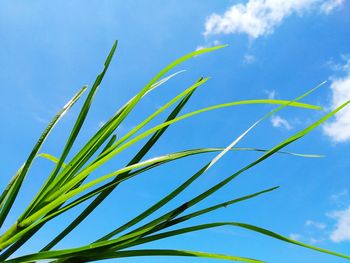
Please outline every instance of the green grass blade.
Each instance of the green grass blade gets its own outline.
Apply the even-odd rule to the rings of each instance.
[[[179,250],[151,249],[149,250],[130,250],[114,252],[97,253],[89,256],[84,257],[76,257],[69,260],[77,260],[80,262],[87,262],[99,260],[113,259],[122,258],[132,257],[157,256],[166,256],[189,257],[193,257],[214,259],[231,261],[240,262],[259,263],[263,263],[263,261],[258,260],[250,258],[236,256],[213,253],[184,250]]]
[[[50,154],[46,153],[40,153],[42,154],[38,154],[37,156],[49,160],[54,163],[56,164],[59,163],[59,158],[56,157]],[[62,163],[62,167],[64,168],[68,165],[66,163]]]
[[[296,134],[288,138],[274,147],[259,158],[255,161],[249,164],[235,173],[223,180],[204,192],[166,214],[153,221],[142,227],[126,235],[126,236],[130,235],[132,237],[138,234],[142,234],[148,231],[157,224],[163,221],[168,221],[170,220],[194,205],[211,195],[220,189],[231,181],[239,175],[245,171],[258,164],[289,144],[301,138],[323,123],[339,111],[348,105],[350,101],[348,101],[326,115],[308,127],[304,129]]]
[[[120,183],[122,180],[126,180],[126,178],[122,178],[118,181],[113,181],[90,192],[80,197],[69,204],[63,207],[52,213],[50,213],[43,217],[42,219],[26,228],[13,237],[13,240],[25,234],[35,228],[39,225],[55,217],[64,212],[69,210],[83,202],[108,189]],[[217,151],[217,149],[206,148],[200,149],[188,150],[171,154],[169,154],[159,157],[151,159],[151,162],[148,160],[144,162],[136,164],[137,168],[143,164],[141,163],[151,163],[144,167],[134,172],[128,174],[128,179],[150,169],[160,164],[171,161],[186,157],[193,155],[207,153]],[[78,187],[75,191],[80,191]],[[51,159],[56,157],[49,156]],[[134,168],[130,167],[130,171]],[[64,201],[60,202],[64,204]],[[73,190],[71,193],[74,194]]]
[[[263,228],[248,224],[236,222],[220,222],[216,223],[203,224],[184,228],[183,228],[166,232],[143,238],[139,242],[135,242],[135,244],[140,243],[144,243],[179,235],[196,231],[212,228],[224,226],[233,226],[242,228],[262,234],[282,241],[320,252],[328,254],[346,259],[350,259],[350,256],[328,250],[314,246],[309,245],[298,241],[293,240],[276,233]]]
[[[70,109],[86,90],[86,87],[83,87],[58,113],[52,120],[42,134],[34,147],[31,152],[28,158],[23,166],[23,168],[14,182],[13,186],[11,186],[11,191],[8,192],[6,196],[7,196],[6,200],[0,213],[0,227],[1,227],[17,196],[24,179],[31,165],[42,145],[45,141],[52,129],[68,110]]]
[[[267,189],[248,195],[233,199],[213,206],[191,213],[181,217],[176,218],[168,222],[166,222],[164,226],[166,227],[186,221],[196,217],[216,210],[221,208],[225,208],[233,204],[251,199],[266,193],[268,193],[275,190],[279,188],[279,186]],[[160,226],[160,230],[164,227]]]
[[[63,184],[71,179],[76,171],[78,171],[101,145],[119,125],[121,121],[120,116],[134,100],[136,100],[137,96],[135,96],[119,109],[119,111],[101,128],[72,160],[69,164],[72,169],[65,170],[59,175],[63,178],[56,184]],[[171,75],[164,78],[153,84],[150,88],[144,95],[145,95],[171,79],[184,71],[178,71]]]
[[[126,106],[120,113],[115,120],[115,123],[116,127],[121,123],[135,106],[144,95],[151,90],[154,84],[162,77],[166,74],[172,69],[176,66],[195,56],[197,56],[205,53],[214,51],[222,48],[226,46],[227,45],[223,45],[221,46],[217,46],[203,49],[192,52],[174,61],[167,66],[158,73],[135,97],[135,98],[130,101]],[[95,165],[96,167],[96,163],[94,163]]]
[[[152,256],[174,256],[189,257],[208,258],[222,260],[236,261],[240,262],[259,263],[263,263],[263,261],[258,260],[249,258],[227,255],[211,253],[185,250],[158,249],[150,249],[148,250],[130,250],[114,252],[110,252],[91,254],[84,257],[77,257],[73,259],[67,260],[70,262],[88,262],[92,261],[108,259],[125,258],[129,257]],[[66,255],[63,256],[58,254],[59,251],[51,251],[49,252],[43,252],[26,256],[20,257],[5,261],[6,263],[29,262],[38,260],[53,259],[57,259],[66,257]]]
[[[9,183],[3,191],[0,198],[0,212],[5,202],[7,197],[8,197],[9,192],[11,192],[11,190],[14,186],[19,177],[24,166],[24,163],[11,179]]]
[[[62,183],[71,179],[76,171],[78,171],[90,158],[99,148],[106,140],[115,130],[118,126],[118,119],[121,113],[126,109],[127,105],[131,103],[137,96],[135,96],[119,109],[116,114],[101,127],[98,131],[79,152],[73,158],[68,165],[68,169],[64,169],[61,174],[61,176],[66,178],[62,180]],[[177,75],[185,71],[178,71],[171,75],[164,78],[152,85],[150,89],[145,95],[156,88],[165,83]]]
[[[209,163],[203,167],[195,174],[185,182],[165,197],[155,204],[143,212],[133,219],[128,222],[117,229],[111,232],[99,240],[105,240],[111,236],[115,235],[127,229],[156,211],[178,195],[204,173],[210,165],[216,162],[214,162],[211,164]],[[181,213],[188,208],[191,202],[187,202],[177,208],[162,216],[139,228],[126,235],[137,235],[137,232],[141,234],[150,229],[156,225],[164,220],[168,220],[176,216]],[[323,85],[325,83],[321,83],[321,84],[312,89],[304,94],[298,97],[293,101],[289,101],[289,103],[283,105],[271,111],[265,115],[256,122],[243,133],[232,143],[234,144],[238,142],[243,136],[251,130],[257,125],[261,122],[269,117],[273,114],[279,111],[293,103],[303,98],[311,93]],[[224,151],[211,161],[218,160],[226,152]],[[196,199],[190,201],[193,201],[199,202],[202,195],[201,195]],[[209,195],[212,192],[208,191]],[[203,196],[206,194],[208,193],[204,193]]]
[[[42,249],[45,251],[50,249],[60,241],[85,219],[107,196],[119,185],[115,184],[114,186],[107,189],[102,192],[78,217],[74,220],[58,235],[47,245]],[[140,150],[127,165],[131,165],[140,161],[148,152],[165,132],[169,126],[166,126],[154,133],[151,137]],[[192,95],[193,95],[194,91],[184,97],[167,118],[166,121],[169,121],[175,118],[186,104]],[[117,182],[117,177],[111,182],[113,183]]]
[[[137,142],[159,130],[167,126],[188,118],[205,112],[213,110],[227,107],[231,107],[240,105],[257,104],[275,104],[286,105],[290,106],[311,109],[318,110],[322,109],[320,107],[308,104],[292,102],[291,101],[273,100],[247,100],[243,101],[237,101],[229,103],[220,104],[209,107],[203,108],[202,109],[185,114],[174,119],[160,124],[144,132],[125,143],[97,161],[89,165],[86,169],[81,172],[81,176],[84,176],[84,173],[90,173],[90,172],[109,160],[114,156]]]
[[[65,192],[69,191],[74,185],[74,182],[81,180],[87,177],[90,173],[117,154],[144,138],[157,131],[169,125],[179,121],[197,114],[205,112],[211,110],[225,107],[242,105],[247,104],[262,104],[260,103],[269,104],[282,104],[282,106],[292,106],[305,108],[310,108],[309,104],[302,104],[295,102],[291,101],[271,100],[251,100],[249,101],[238,101],[230,103],[222,104],[209,107],[186,114],[169,121],[160,124],[148,130],[132,139],[98,160],[99,161],[94,162],[83,170],[73,179],[68,183],[63,186],[57,191],[51,195],[49,200],[53,200],[60,196]],[[319,109],[318,107],[312,106],[313,109]]]
[[[233,222],[223,222],[221,223],[215,223],[199,225],[197,226],[180,229],[163,233],[149,237],[149,240],[154,240],[171,236],[175,236],[181,234],[210,228],[214,227],[225,226],[229,225],[230,226],[234,226],[250,230],[276,239],[296,245],[313,250],[324,253],[343,258],[350,259],[350,256],[331,251],[321,248],[313,246],[288,238],[276,233],[266,229],[252,225],[243,223]],[[148,240],[148,237],[144,238]]]
[[[275,187],[267,189],[252,194],[237,198],[218,204],[186,215],[172,220],[171,221],[167,221],[158,225],[151,230],[146,233],[149,235],[153,233],[164,229],[169,227],[191,219],[198,216],[208,213],[221,208],[225,208],[233,204],[254,198],[258,196],[275,190],[280,187]],[[121,245],[115,246],[118,250],[141,244],[146,243],[148,239],[141,239],[138,237],[130,240],[123,241]],[[113,237],[113,235],[108,235],[94,242],[96,243],[107,240]]]
[[[52,187],[58,186],[52,182],[56,179],[60,179],[56,177],[71,149],[77,137],[86,118],[93,100],[98,89],[107,71],[113,56],[117,47],[118,41],[115,41],[104,64],[104,67],[101,73],[97,76],[93,85],[82,107],[77,119],[74,124],[73,128],[65,145],[62,153],[57,164],[52,172],[47,179],[42,188],[39,192],[38,196],[33,199],[33,203],[29,205],[27,210],[20,216],[19,220],[21,220],[30,214],[31,210],[40,199],[44,197],[46,192]]]
[[[28,229],[26,229],[20,239],[0,255],[0,262],[4,261],[6,259],[10,256],[16,251],[34,235],[46,222],[62,213],[67,210],[72,208],[88,199],[89,198],[83,199],[84,196],[77,200],[62,208],[58,208],[52,211],[44,217],[45,218],[38,223]],[[48,154],[39,154],[38,157],[41,157],[46,158],[56,163],[58,162],[58,158]],[[113,135],[105,146],[101,153],[107,149],[114,143],[116,139],[116,135]]]
[[[148,116],[145,120],[140,123],[129,132],[116,142],[104,155],[104,156],[108,154],[108,153],[112,151],[127,140],[133,135],[141,129],[152,120],[157,116],[174,104],[197,88],[205,83],[210,79],[208,78],[200,78],[197,82],[176,96],[167,103],[158,109],[152,114]],[[103,156],[99,157],[102,158]]]

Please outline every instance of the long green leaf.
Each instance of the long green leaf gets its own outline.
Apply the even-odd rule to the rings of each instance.
[[[350,259],[350,256],[328,250],[307,244],[288,238],[276,233],[266,229],[252,225],[243,223],[235,222],[220,222],[216,223],[203,224],[184,228],[183,228],[158,234],[141,239],[138,243],[144,243],[166,238],[196,231],[212,228],[224,226],[234,226],[250,230],[282,241],[320,252],[328,254],[346,259]]]
[[[132,139],[111,152],[92,164],[87,167],[82,171],[74,178],[60,188],[49,197],[46,202],[49,203],[57,198],[74,187],[76,183],[84,178],[94,170],[108,160],[118,153],[119,153],[135,143],[155,132],[169,125],[194,115],[215,109],[232,106],[235,106],[249,104],[281,104],[285,106],[292,106],[306,108],[319,109],[318,107],[306,104],[299,103],[291,101],[271,100],[250,100],[248,101],[238,101],[230,103],[216,105],[192,112],[181,116],[169,121],[160,124],[148,130]]]
[[[69,262],[87,262],[99,260],[121,258],[131,257],[150,256],[171,256],[192,257],[207,258],[223,260],[237,261],[241,262],[260,263],[264,262],[259,260],[249,258],[227,255],[211,253],[192,251],[185,250],[155,249],[150,249],[148,250],[130,250],[114,252],[99,253],[90,255],[79,257]],[[59,255],[53,251],[48,252],[43,252],[26,256],[20,257],[5,261],[7,263],[27,262],[31,262],[35,260],[52,259],[57,259],[67,256],[65,255],[63,256]]]
[[[245,171],[256,165],[269,157],[279,150],[283,148],[289,144],[301,138],[314,129],[323,123],[331,117],[350,103],[350,101],[348,101],[326,115],[308,127],[304,129],[296,134],[288,138],[274,147],[263,155],[255,161],[249,164],[235,173],[223,180],[204,192],[200,194],[169,212],[138,229],[120,238],[120,240],[124,240],[129,237],[132,237],[143,234],[151,230],[157,224],[164,221],[169,221],[173,218],[204,199],[223,187],[239,175]]]
[[[13,254],[14,252],[30,239],[46,222],[62,213],[67,210],[68,210],[86,200],[83,199],[79,200],[79,199],[75,201],[81,201],[79,202],[73,202],[66,206],[62,208],[57,208],[46,215],[43,220],[42,220],[37,224],[36,224],[29,229],[27,229],[23,232],[25,232],[17,242],[10,247],[4,252],[0,255],[0,262],[3,261]],[[46,158],[55,163],[59,162],[58,161],[58,158],[48,154],[40,154],[36,156]],[[113,135],[105,146],[100,154],[101,154],[107,149],[114,143],[116,139],[116,135]]]
[[[206,48],[192,52],[174,61],[164,68],[153,78],[146,85],[135,97],[135,98],[131,100],[115,119],[114,122],[114,126],[116,127],[122,122],[135,106],[144,95],[151,90],[154,84],[162,77],[166,74],[172,69],[178,65],[195,56],[214,51],[222,48],[226,46],[227,45],[221,45],[223,46],[218,46],[214,47]],[[94,162],[95,166],[99,162]]]
[[[154,205],[149,208],[133,219],[128,222],[117,229],[111,232],[101,239],[104,240],[108,237],[115,235],[128,228],[145,218],[173,199],[178,195],[191,184],[200,176],[205,172],[210,163],[204,166],[195,174],[185,182],[169,194]],[[169,220],[174,217],[181,213],[189,207],[189,202],[187,202],[182,205],[158,218],[143,226],[127,234],[126,237],[121,237],[124,239],[130,235],[132,237],[136,235],[137,237],[137,233],[142,234],[148,231],[153,227],[159,223],[165,220]],[[248,132],[261,122],[273,114],[279,111],[288,106],[288,104],[285,104],[271,111],[265,115],[256,122],[250,127],[239,137],[238,141]],[[305,97],[323,85],[325,83],[321,83],[321,84],[312,89],[304,94],[298,97],[293,101],[288,102],[292,103]],[[212,160],[216,160],[221,157],[224,152],[224,151]]]
[[[0,227],[1,227],[17,196],[22,184],[25,177],[31,165],[42,145],[45,141],[49,134],[53,128],[66,112],[70,109],[86,90],[86,86],[84,86],[79,92],[75,94],[71,100],[64,106],[52,120],[41,135],[31,152],[23,167],[13,183],[10,189],[6,195],[6,200],[0,213]]]
[[[42,188],[38,193],[40,193],[33,200],[33,202],[29,205],[27,210],[20,216],[18,220],[20,221],[28,215],[41,197],[45,195],[50,188],[56,186],[56,184],[49,185],[56,179],[56,177],[71,149],[77,137],[86,118],[95,95],[107,71],[113,56],[117,47],[118,41],[115,41],[104,64],[104,67],[101,73],[97,76],[93,85],[82,107],[80,112],[67,141],[65,145],[62,153],[57,164],[52,172],[47,179]]]
[[[119,184],[114,184],[113,187],[108,187],[110,188],[104,190],[82,213],[74,220],[58,235],[47,245],[42,249],[45,251],[50,249],[61,240],[77,226],[110,194],[115,188]],[[154,145],[164,133],[168,127],[168,125],[154,133],[151,137],[140,150],[132,159],[127,165],[131,165],[140,161]],[[194,91],[185,96],[170,114],[165,121],[169,121],[175,118],[186,104],[192,95],[193,95]],[[118,181],[117,177],[111,182],[114,183]]]
[[[233,204],[247,200],[272,191],[280,187],[274,187],[248,195],[238,198],[237,198],[209,207],[186,215],[160,224],[151,231],[147,232],[148,235],[159,230],[161,230],[168,227],[185,221],[204,214],[211,212],[220,208],[225,208]],[[106,235],[102,238],[98,239],[95,243],[107,240],[111,238],[115,235],[114,232],[109,233],[111,234]],[[124,242],[122,248],[126,247],[129,247],[128,243],[130,243],[133,241],[128,241],[126,245],[124,245],[125,243]]]

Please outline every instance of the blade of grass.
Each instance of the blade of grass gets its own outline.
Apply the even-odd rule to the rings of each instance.
[[[185,221],[193,218],[213,211],[221,208],[225,208],[233,204],[244,201],[275,190],[279,188],[280,187],[274,187],[272,188],[266,189],[255,193],[238,198],[233,199],[213,206],[197,211],[181,217],[160,224],[149,232],[147,232],[147,236],[148,235],[152,233],[174,225]],[[114,235],[113,231],[112,233],[109,234],[104,236],[104,237],[97,240],[94,243],[111,239]],[[118,246],[118,249],[121,249],[129,247],[129,242],[133,242],[132,241],[128,241],[125,246],[125,242],[124,241],[122,247]],[[134,245],[140,244],[138,242],[139,237],[136,238],[136,243],[132,243],[132,247]],[[144,242],[141,239],[142,243]]]
[[[9,183],[3,191],[0,198],[0,212],[2,208],[4,203],[5,202],[7,197],[8,197],[8,193],[12,191],[11,190],[13,187],[15,183],[18,179],[19,175],[20,175],[22,170],[24,166],[24,163],[11,179]]]
[[[51,249],[55,245],[74,229],[77,225],[78,226],[102,201],[119,185],[117,184],[105,190],[99,195],[97,197],[89,206],[58,235],[41,250],[44,251]],[[169,126],[165,126],[154,133],[151,137],[140,150],[127,165],[131,165],[140,161],[148,152],[165,132]],[[170,114],[165,121],[169,121],[175,118],[186,104],[190,98],[193,94],[195,90],[194,91],[185,96]],[[113,183],[118,181],[116,177],[112,182]]]
[[[103,176],[64,194],[66,188],[67,188],[71,185],[75,186],[78,182],[85,178],[82,178],[77,176],[59,190],[60,194],[55,194],[57,195],[52,197],[52,198],[46,206],[31,215],[27,218],[21,222],[17,224],[21,228],[28,226],[37,220],[50,211],[62,204],[69,199],[87,189],[103,181],[112,177],[132,170],[146,165],[161,161],[165,158],[173,158],[170,156],[166,156],[153,159],[133,165],[128,166],[115,172],[105,176]],[[273,113],[269,113],[260,120],[254,124],[223,151],[208,164],[204,169],[200,170],[193,180],[197,178],[207,170],[221,158],[227,151],[234,146],[251,130],[260,122],[272,114]],[[10,242],[16,238],[20,233],[7,242]],[[182,189],[178,194],[189,185],[185,185]],[[124,178],[120,179],[124,181]]]
[[[117,47],[118,41],[115,41],[104,63],[104,67],[101,73],[97,76],[93,85],[81,109],[77,119],[74,124],[73,128],[65,145],[62,153],[57,164],[52,172],[49,176],[41,189],[38,193],[38,195],[34,198],[32,203],[28,206],[28,210],[27,210],[19,217],[19,221],[26,217],[30,213],[32,208],[36,205],[36,200],[41,199],[39,198],[45,194],[50,185],[55,179],[64,162],[70,151],[77,137],[86,118],[93,100],[98,89],[107,71],[114,54]]]
[[[247,258],[242,257],[211,253],[192,251],[184,250],[156,249],[150,250],[130,250],[114,252],[108,252],[104,254],[97,254],[91,255],[86,258],[78,258],[76,262],[86,262],[105,259],[120,258],[130,257],[149,256],[180,256],[189,257],[210,258],[215,259],[235,261],[255,263],[263,263],[263,261]],[[53,250],[48,252],[43,252],[26,256],[20,257],[5,261],[6,263],[31,262],[36,260],[53,259],[58,259],[66,256],[57,255]]]
[[[144,95],[151,90],[154,84],[162,77],[175,67],[180,64],[186,61],[195,56],[210,52],[226,47],[226,45],[220,45],[222,46],[217,46],[203,49],[192,52],[172,62],[164,68],[154,77],[149,81],[146,85],[126,106],[120,113],[116,119],[115,118],[116,126],[116,127],[121,123],[135,106]]]
[[[103,241],[106,237],[106,236],[115,235],[123,231],[139,222],[163,206],[178,195],[191,184],[200,176],[205,172],[209,163],[203,167],[195,174],[184,183],[177,188],[161,200],[154,205],[143,212],[136,217],[120,227],[111,232],[102,238]],[[168,220],[174,217],[188,208],[188,203],[186,203],[168,213],[135,230],[125,236],[132,235],[138,235],[134,233],[140,232],[141,234],[145,231],[149,231],[149,229],[156,225],[164,220]],[[288,106],[288,104],[285,104],[271,111],[256,122],[244,132],[241,136],[248,132],[252,129],[258,124],[270,116]],[[326,82],[323,82],[304,94],[298,97],[294,100],[289,102],[290,103],[300,100],[313,92],[323,85]]]
[[[25,232],[21,238],[4,252],[0,255],[0,262],[3,261],[13,254],[14,252],[30,239],[47,221],[55,217],[60,214],[58,210],[60,209],[59,207],[47,214],[45,217],[46,220],[42,220],[39,224],[37,224],[33,227],[30,228],[29,231],[25,231]],[[116,135],[113,135],[103,149],[101,153],[101,154],[113,144],[117,138]],[[38,157],[49,158],[50,161],[57,162],[58,160],[59,159],[55,157],[48,154],[39,154]],[[81,200],[81,202],[73,203],[66,207],[61,213],[77,205],[86,200]]]
[[[140,92],[136,95],[134,99],[132,99],[114,120],[114,124],[115,128],[121,123],[135,106],[138,102],[145,94],[151,90],[153,86],[161,77],[167,73],[176,66],[195,56],[197,56],[205,53],[214,51],[222,48],[226,46],[227,45],[220,45],[222,46],[217,46],[203,49],[192,52],[174,61],[167,66],[158,73]],[[26,215],[21,217],[21,219],[23,219],[30,213],[28,212],[27,211]],[[36,203],[40,202],[42,200],[40,199],[35,199]],[[88,149],[90,148],[85,148],[82,150]],[[31,208],[33,211],[33,206]]]
[[[156,111],[156,112],[152,114],[142,122],[134,128],[127,134],[117,141],[116,144],[119,144],[126,140],[143,127],[158,115],[171,106],[179,100],[203,84],[208,80],[208,78],[202,79],[204,78],[200,78],[196,83],[178,95]],[[61,176],[61,180],[57,180],[56,184],[52,184],[51,189],[59,188],[73,177],[63,178]],[[158,86],[164,83],[173,76],[174,76],[178,73],[176,73],[163,80],[162,79],[158,85]],[[109,152],[112,147],[109,147],[104,153],[97,158],[97,160],[101,158]],[[148,92],[156,88],[152,86],[151,87],[149,91],[148,89]]]
[[[216,105],[195,111],[181,116],[169,121],[160,124],[150,129],[130,140],[108,154],[94,162],[81,171],[78,175],[63,186],[58,189],[53,193],[51,193],[50,197],[46,200],[46,204],[48,204],[66,192],[73,188],[77,181],[80,181],[97,168],[117,154],[121,152],[135,143],[155,132],[160,129],[174,123],[201,113],[215,109],[232,106],[235,106],[249,104],[259,104],[263,103],[270,104],[280,104],[285,105],[305,108],[309,108],[309,105],[302,104],[291,101],[271,100],[251,100],[249,101],[239,101],[223,104]],[[319,109],[319,107],[313,106],[315,109]]]
[[[179,235],[192,232],[197,231],[224,226],[233,226],[243,228],[252,231],[286,242],[306,248],[331,255],[339,257],[346,259],[350,259],[350,256],[328,250],[307,244],[288,238],[276,233],[266,229],[252,225],[243,223],[235,222],[219,222],[215,223],[204,224],[188,227],[183,228],[157,234],[152,236],[146,237],[140,240],[139,243],[144,243]]]
[[[127,234],[120,239],[124,239],[128,236],[133,237],[144,233],[151,230],[157,224],[165,221],[169,221],[174,218],[178,215],[186,210],[204,199],[223,187],[239,175],[245,171],[256,165],[269,157],[279,150],[283,148],[289,144],[301,138],[314,129],[327,120],[350,103],[350,101],[348,101],[326,115],[306,128],[294,135],[288,138],[274,147],[259,158],[225,179],[215,185],[201,194],[198,195],[192,199],[155,220],[132,232]]]
[[[131,220],[118,228],[112,231],[100,239],[98,240],[105,240],[112,236],[114,236],[123,231],[129,228],[139,222],[153,213],[173,199],[183,191],[198,178],[211,166],[225,154],[228,148],[224,150],[210,162],[201,168],[201,169],[185,182],[165,197],[155,204],[149,208],[144,211],[136,217]],[[258,124],[273,114],[295,102],[303,98],[323,85],[325,83],[322,83],[313,89],[292,101],[289,101],[289,104],[285,104],[270,112],[264,116],[250,127],[236,139],[233,143],[228,146],[232,148],[236,144],[251,130]],[[169,213],[163,216],[136,230],[135,229],[136,234],[139,231],[143,231],[143,228],[148,229],[148,225],[155,225],[162,221],[165,217],[172,215],[170,211]]]
[[[70,109],[86,90],[86,86],[84,86],[79,92],[75,94],[71,100],[64,106],[52,120],[42,134],[32,150],[30,154],[23,167],[10,188],[11,191],[8,191],[6,195],[6,200],[0,213],[0,227],[1,227],[9,212],[15,200],[22,185],[24,179],[35,157],[51,131],[57,123],[69,109]]]
[[[71,260],[77,260],[80,262],[87,262],[99,260],[111,259],[129,257],[152,256],[171,256],[190,257],[207,258],[221,260],[225,260],[239,262],[259,263],[263,263],[263,261],[258,260],[250,258],[228,255],[221,254],[202,252],[193,251],[185,250],[163,250],[165,249],[157,250],[154,249],[150,250],[132,250],[113,252],[108,252],[101,254],[97,253],[89,256],[84,257],[76,257]]]

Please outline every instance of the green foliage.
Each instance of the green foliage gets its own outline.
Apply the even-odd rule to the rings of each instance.
[[[227,225],[262,234],[268,237],[350,260],[349,256],[302,243],[257,226],[239,222],[217,222],[198,225],[166,231],[170,227],[215,210],[248,200],[272,191],[279,187],[274,187],[231,200],[190,213],[185,214],[189,208],[202,201],[233,180],[238,176],[276,153],[292,155],[307,158],[318,158],[322,156],[285,152],[283,148],[307,134],[350,103],[348,101],[309,126],[286,139],[270,149],[244,148],[236,148],[237,143],[260,123],[275,113],[287,107],[294,107],[320,111],[322,107],[298,102],[325,83],[291,101],[285,100],[246,100],[216,105],[200,109],[180,116],[181,111],[198,87],[207,82],[208,78],[200,78],[193,84],[154,112],[118,140],[113,133],[143,97],[181,72],[177,72],[167,77],[163,77],[176,66],[193,57],[220,49],[226,46],[206,48],[190,53],[176,60],[163,69],[135,96],[126,103],[99,129],[77,153],[70,152],[88,114],[95,95],[102,81],[117,47],[117,42],[115,42],[104,64],[103,70],[97,77],[85,100],[59,158],[46,153],[39,153],[41,147],[56,124],[83,94],[88,89],[84,86],[63,108],[53,119],[40,137],[26,161],[4,189],[0,199],[0,227],[7,218],[29,170],[36,157],[44,158],[54,163],[54,168],[36,195],[17,220],[9,229],[5,230],[0,238],[0,260],[6,262],[31,262],[39,260],[51,260],[59,262],[87,262],[114,258],[148,256],[179,256],[208,258],[246,262],[263,262],[259,260],[242,257],[193,251],[155,249],[151,250],[132,250],[134,246],[195,231]],[[134,218],[103,236],[94,242],[85,246],[61,250],[51,249],[64,238],[99,206],[104,199],[122,183],[144,172],[166,163],[190,156],[216,152],[216,156],[170,193]],[[205,112],[226,107],[238,106],[249,104],[271,104],[279,106],[265,115],[253,124],[225,148],[210,148],[190,149],[143,160],[146,155],[164,133],[169,126],[182,120]],[[135,229],[135,225],[146,220],[157,211],[180,194],[224,156],[229,151],[252,151],[263,152],[259,158],[181,205]],[[8,258],[26,242],[30,240],[45,224],[65,212],[87,201],[91,202],[83,212],[71,221],[69,225],[50,241],[41,251],[11,259]],[[115,158],[125,150],[150,136],[149,138],[125,167],[92,180],[87,181],[90,174],[113,158]],[[175,104],[177,104],[165,121],[138,134],[149,122]],[[69,153],[73,156],[70,160],[66,160]]]

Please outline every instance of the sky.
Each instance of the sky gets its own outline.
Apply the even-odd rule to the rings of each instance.
[[[1,148],[0,184],[2,188],[25,160],[38,137],[49,121],[80,87],[86,84],[90,86],[102,67],[105,58],[114,41],[119,40],[117,51],[93,104],[84,127],[73,149],[75,153],[120,106],[137,93],[156,73],[173,60],[194,50],[221,44],[228,44],[227,48],[197,57],[179,66],[174,71],[187,70],[144,98],[118,130],[120,137],[155,110],[203,76],[209,76],[210,80],[199,89],[185,108],[184,113],[207,106],[243,99],[294,99],[327,79],[326,84],[302,101],[323,106],[324,112],[292,108],[285,109],[259,125],[239,143],[240,147],[271,148],[279,142],[301,130],[350,98],[350,2],[346,0],[275,0],[219,1],[198,0],[186,1],[31,1],[0,1],[0,90]],[[303,242],[349,254],[350,238],[350,190],[349,185],[350,109],[349,106],[325,124],[300,140],[287,147],[287,151],[326,155],[322,158],[303,158],[295,156],[276,155],[243,174],[195,209],[204,207],[274,186],[281,186],[278,190],[256,198],[212,213],[185,225],[224,221],[236,221],[254,224],[277,232]],[[62,248],[83,245],[96,239],[139,213],[180,184],[216,155],[207,154],[178,161],[150,171],[121,185],[91,216],[55,248]],[[230,227],[221,227],[153,243],[145,247],[187,249],[245,256],[273,262],[317,262],[338,263],[344,260],[284,243],[256,234]],[[202,147],[225,147],[258,119],[274,107],[266,105],[252,105],[217,110],[199,115],[172,126],[147,156],[149,158],[180,150]],[[262,153],[248,152],[233,152],[228,154],[179,197],[159,212],[165,212],[206,189],[258,157]],[[26,179],[23,190],[5,226],[10,226],[38,189],[53,165],[46,160],[37,159]],[[80,109],[81,101],[68,113],[50,136],[42,151],[58,156]],[[46,226],[31,243],[24,246],[17,254],[28,253],[40,248],[85,207],[83,205]],[[138,144],[96,172],[95,176],[102,175],[122,167],[138,148]],[[187,258],[166,258],[167,262],[217,262],[214,260]],[[121,259],[120,262],[164,262],[164,258]],[[162,121],[166,114],[151,123],[150,127]]]

